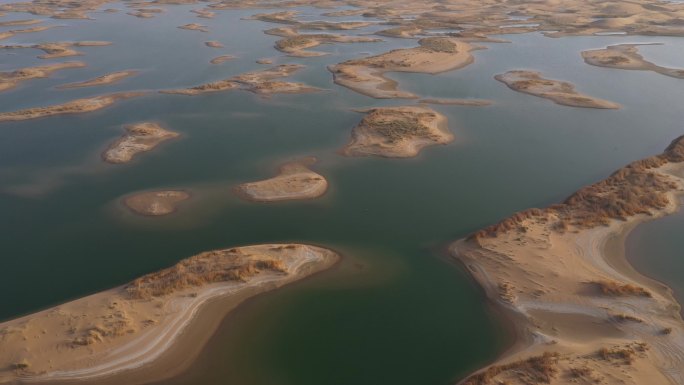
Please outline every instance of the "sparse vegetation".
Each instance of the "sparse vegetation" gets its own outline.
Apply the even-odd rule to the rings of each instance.
[[[631,344],[621,346],[605,347],[600,348],[597,353],[598,357],[604,360],[611,361],[619,361],[623,364],[630,365],[634,362],[638,354],[646,352],[648,348],[647,344],[640,342],[636,342]]]
[[[455,44],[447,38],[432,37],[428,38],[420,39],[419,44],[424,48],[436,52],[457,53],[457,45]]]
[[[501,382],[493,382],[496,376],[505,372],[509,372],[513,373],[525,383],[530,384],[548,384],[558,374],[558,368],[557,366],[560,354],[556,352],[544,352],[542,355],[536,356],[506,364],[500,365],[493,365],[484,370],[469,377],[464,383],[464,385],[481,385],[498,384]]]
[[[602,281],[595,281],[591,283],[598,287],[602,294],[612,296],[635,296],[652,297],[652,294],[644,288],[630,284],[622,284],[618,282],[612,281]]]

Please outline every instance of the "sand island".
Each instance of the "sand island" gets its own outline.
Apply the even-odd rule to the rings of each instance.
[[[210,60],[210,63],[213,64],[221,64],[231,60],[235,59],[236,57],[232,55],[220,55]]]
[[[340,258],[335,252],[319,247],[301,244],[265,244],[204,252],[183,260],[169,268],[140,277],[127,284],[23,317],[0,324],[0,382],[18,380],[77,380],[94,379],[157,364],[166,361],[172,369],[165,375],[169,375],[190,364],[197,345],[204,345],[217,325],[207,329],[205,319],[218,320],[244,300],[265,291],[277,288],[332,266]],[[200,329],[192,330],[195,323],[206,325]],[[173,353],[184,351],[182,355]]]
[[[275,45],[275,49],[294,57],[309,57],[322,56],[328,54],[323,52],[310,51],[306,49],[316,47],[322,44],[345,43],[359,43],[378,42],[382,41],[381,39],[362,36],[348,36],[336,34],[300,34],[294,27],[285,27],[281,28],[276,28],[265,31],[268,34],[283,37],[283,39],[277,41]]]
[[[80,82],[66,84],[56,87],[62,89],[77,88],[98,86],[114,84],[119,82],[124,79],[130,77],[137,75],[140,71],[130,70],[124,70],[110,73],[88,80]]]
[[[9,90],[14,88],[21,82],[32,79],[45,78],[49,77],[53,72],[64,69],[82,68],[86,66],[86,64],[82,62],[65,62],[61,63],[56,63],[43,66],[28,67],[13,71],[5,72],[0,72],[0,92]]]
[[[110,145],[108,149],[102,154],[103,159],[109,163],[126,163],[131,161],[133,157],[143,152],[149,151],[153,149],[163,142],[178,137],[178,133],[166,129],[157,123],[151,122],[143,122],[126,126],[126,134]]]
[[[560,105],[575,107],[603,109],[618,109],[622,106],[616,103],[579,93],[571,83],[563,81],[543,78],[541,73],[533,71],[514,70],[495,76],[495,79],[505,84],[513,90],[548,99]]]
[[[44,43],[29,45],[0,45],[0,49],[24,49],[28,48],[41,50],[46,53],[37,57],[41,59],[50,59],[84,55],[83,53],[76,50],[72,47],[92,47],[107,46],[112,44],[111,42],[101,41],[82,41],[78,42],[64,42]]]
[[[426,106],[404,106],[402,107],[387,107],[359,110],[367,114],[358,125],[353,129],[351,141],[341,150],[342,154],[349,156],[366,156],[373,155],[377,156],[403,158],[416,156],[425,147],[440,144],[446,144],[454,140],[454,136],[448,129],[446,117]]]
[[[622,44],[618,45],[613,45],[603,49],[583,51],[582,56],[586,63],[597,66],[618,69],[652,71],[675,78],[684,79],[684,69],[678,69],[659,66],[643,58],[638,51],[638,47],[645,44]]]
[[[248,200],[260,202],[268,202],[290,200],[312,199],[322,196],[328,188],[328,184],[325,178],[321,175],[311,170],[309,167],[317,162],[316,158],[310,157],[304,159],[284,164],[281,168],[277,176],[262,181],[246,183],[239,185],[235,190],[238,195]]]
[[[453,244],[451,250],[485,290],[487,295],[515,324],[520,343],[509,354],[463,381],[463,385],[525,384],[536,383],[565,384],[573,378],[575,383],[646,384],[652,385],[681,383],[684,373],[684,323],[680,315],[680,307],[669,288],[636,272],[624,258],[623,244],[626,234],[639,223],[666,215],[678,210],[684,186],[684,137],[679,137],[660,155],[634,162],[614,173],[606,179],[577,191],[563,202],[544,209],[528,209]]]
[[[419,40],[420,46],[415,48],[399,49],[375,56],[352,60],[328,67],[334,76],[335,83],[344,86],[362,94],[376,98],[416,98],[417,96],[409,92],[398,90],[396,82],[383,76],[388,72],[410,72],[435,74],[464,67],[473,62],[473,58],[470,52],[476,48],[465,42],[450,38],[426,38]]]
[[[175,212],[181,203],[190,199],[191,195],[187,192],[183,190],[161,190],[157,191],[148,191],[133,194],[123,199],[123,203],[128,209],[137,214],[145,216],[161,216],[170,214]]]
[[[37,107],[8,112],[0,112],[0,122],[13,121],[19,121],[39,118],[57,115],[74,114],[90,112],[102,109],[110,106],[118,101],[141,96],[146,92],[123,92],[73,100],[62,104],[43,107]]]

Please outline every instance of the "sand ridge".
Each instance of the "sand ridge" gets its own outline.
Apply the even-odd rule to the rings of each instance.
[[[353,129],[351,140],[340,152],[345,156],[377,156],[397,158],[415,157],[425,147],[440,144],[446,144],[454,140],[454,136],[448,129],[447,120],[445,116],[426,106],[404,106],[400,107],[385,107],[360,110],[366,114],[360,123]]]
[[[495,79],[505,84],[513,90],[548,99],[560,105],[575,107],[603,109],[618,109],[621,107],[619,104],[580,93],[575,89],[575,86],[568,82],[544,78],[540,72],[519,70],[513,70],[502,74],[496,75]]]
[[[526,210],[454,243],[450,249],[453,256],[461,261],[493,302],[506,312],[518,330],[520,342],[510,354],[462,381],[465,385],[522,384],[615,383],[640,385],[679,384],[684,380],[684,323],[679,313],[680,307],[669,288],[634,271],[621,254],[624,237],[638,223],[677,211],[684,186],[684,136],[674,140],[663,154],[635,162],[617,171],[605,180],[579,190],[563,202],[544,209]]]
[[[321,175],[311,170],[309,167],[317,162],[317,158],[309,157],[299,160],[286,163],[281,167],[277,176],[261,181],[245,183],[240,185],[235,188],[235,192],[240,196],[248,200],[259,202],[267,202],[291,200],[313,199],[322,196],[327,191],[328,183],[326,179]]]
[[[163,359],[169,350],[183,348],[173,345],[179,335],[192,326],[199,309],[212,299],[235,297],[238,302],[262,292],[277,288],[329,267],[340,257],[335,252],[319,247],[301,244],[264,244],[205,252],[183,260],[170,268],[143,276],[125,285],[73,301],[17,319],[0,323],[0,340],[3,346],[12,349],[0,349],[0,381],[76,380],[95,379],[137,369]]]
[[[85,67],[86,63],[80,62],[69,62],[57,63],[41,66],[29,67],[7,72],[0,72],[0,92],[12,89],[22,82],[32,79],[45,78],[49,77],[53,72],[64,69],[81,68]]]
[[[677,69],[660,66],[646,60],[638,51],[638,47],[642,45],[651,45],[649,44],[620,44],[609,46],[604,49],[590,50],[582,52],[582,56],[586,63],[597,66],[618,69],[652,71],[668,76],[680,79],[684,79],[684,69]]]
[[[126,78],[131,77],[137,75],[140,71],[132,70],[126,70],[122,71],[118,71],[109,73],[89,80],[61,85],[56,88],[60,89],[79,88],[107,85],[117,83]]]

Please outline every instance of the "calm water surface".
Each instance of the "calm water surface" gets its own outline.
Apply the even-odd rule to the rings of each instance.
[[[464,69],[439,75],[391,74],[406,89],[426,97],[465,97],[493,99],[492,107],[435,106],[448,117],[456,142],[427,150],[415,159],[344,158],[336,154],[361,116],[351,109],[413,102],[372,99],[334,85],[325,66],[368,53],[416,45],[411,39],[387,39],[381,43],[326,45],[314,48],[331,55],[306,59],[286,58],[271,47],[277,38],[261,32],[278,25],[246,20],[255,10],[221,12],[214,20],[197,19],[187,6],[174,6],[153,20],[139,19],[123,14],[96,13],[96,21],[49,20],[64,27],[34,34],[22,34],[7,40],[6,44],[77,40],[112,40],[113,46],[80,48],[86,55],[61,61],[84,60],[88,68],[56,72],[51,78],[31,81],[0,95],[0,111],[52,104],[106,92],[187,87],[256,69],[255,59],[274,57],[277,63],[301,63],[308,66],[292,78],[326,90],[311,95],[281,95],[266,99],[239,90],[193,97],[153,94],[94,113],[4,124],[0,128],[0,234],[3,250],[0,289],[0,319],[7,319],[115,286],[205,250],[257,243],[293,241],[317,243],[338,250],[346,257],[339,266],[305,281],[252,300],[227,318],[194,367],[173,383],[266,385],[273,384],[448,384],[498,355],[508,342],[502,325],[491,315],[481,293],[458,265],[448,262],[442,252],[450,242],[521,209],[549,205],[635,159],[658,153],[675,137],[682,134],[684,82],[649,72],[608,70],[583,64],[579,51],[618,43],[663,42],[647,51],[669,65],[684,65],[681,39],[622,36],[552,39],[536,34],[509,36],[510,44],[487,44],[488,49],[475,51],[476,63]],[[316,167],[331,183],[330,193],[315,201],[261,205],[241,201],[230,194],[233,185],[274,175],[279,163],[309,154],[321,159]],[[492,77],[511,69],[538,69],[551,78],[571,80],[581,91],[624,104],[622,111],[602,111],[562,107],[545,100],[513,92]],[[183,135],[127,165],[102,164],[99,153],[121,134],[123,124],[156,119]],[[191,188],[198,198],[170,217],[138,218],[120,207],[121,196],[140,190],[178,187]],[[112,86],[56,91],[55,86],[125,69],[139,69],[141,74]],[[42,52],[26,49],[0,52],[0,71],[46,63],[34,57]],[[192,22],[209,25],[210,33],[181,30],[175,27]],[[229,53],[239,58],[221,65],[209,65],[210,58]],[[322,11],[302,8],[306,20],[317,20]],[[226,49],[205,48],[206,40],[221,40]],[[363,34],[379,29],[371,27],[354,33]]]

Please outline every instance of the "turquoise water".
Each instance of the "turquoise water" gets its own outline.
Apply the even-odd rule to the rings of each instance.
[[[674,137],[682,134],[684,83],[655,73],[611,70],[585,65],[578,52],[611,44],[648,41],[666,43],[658,48],[669,64],[684,63],[680,40],[674,38],[606,37],[550,39],[536,34],[509,36],[511,44],[487,44],[488,49],[475,52],[476,63],[464,69],[439,75],[391,74],[405,89],[426,97],[467,97],[493,99],[493,107],[434,106],[449,118],[455,143],[427,149],[416,159],[343,158],[337,154],[361,116],[353,108],[413,103],[409,101],[371,99],[335,85],[325,66],[367,53],[416,45],[412,40],[388,39],[381,43],[316,46],[332,55],[305,59],[286,58],[271,47],[277,38],[261,32],[278,25],[240,19],[260,11],[225,11],[212,20],[196,18],[188,6],[173,6],[155,19],[139,19],[123,14],[96,13],[96,21],[48,21],[67,26],[35,34],[18,35],[3,43],[30,43],[51,40],[109,40],[113,46],[80,48],[86,56],[62,59],[87,61],[88,68],[57,72],[52,78],[26,82],[16,90],[0,94],[0,110],[7,111],[109,92],[184,87],[229,77],[259,67],[253,61],[270,56],[279,63],[300,63],[308,66],[292,78],[326,90],[311,95],[281,95],[266,99],[240,90],[193,97],[154,94],[126,101],[95,113],[4,124],[0,125],[0,227],[3,250],[0,290],[0,319],[11,318],[121,284],[204,250],[256,243],[290,241],[309,242],[333,248],[346,256],[339,266],[303,282],[257,298],[226,319],[194,367],[173,382],[181,384],[371,384],[448,384],[497,356],[509,343],[503,325],[493,317],[480,291],[458,265],[443,255],[448,243],[524,208],[549,205],[633,160],[661,152]],[[280,163],[309,154],[321,159],[315,168],[329,179],[331,190],[322,199],[263,205],[240,201],[229,192],[236,183],[272,176]],[[542,99],[516,93],[494,80],[493,75],[513,69],[537,69],[549,77],[573,81],[581,91],[624,104],[622,111],[601,111],[561,107]],[[144,120],[159,120],[183,136],[126,165],[110,166],[100,162],[99,153],[122,133],[122,125]],[[135,191],[171,187],[190,188],[198,198],[170,217],[138,218],[121,207],[120,197]],[[57,91],[52,87],[124,69],[140,69],[142,74],[112,86]],[[0,51],[0,71],[43,63],[35,49]],[[192,22],[209,25],[210,33],[180,30],[176,26]],[[221,65],[209,65],[210,58],[229,53],[239,58]],[[221,40],[226,49],[205,48],[206,40]],[[303,12],[313,21],[324,11],[304,8]],[[374,27],[355,32],[363,35],[378,28]]]

